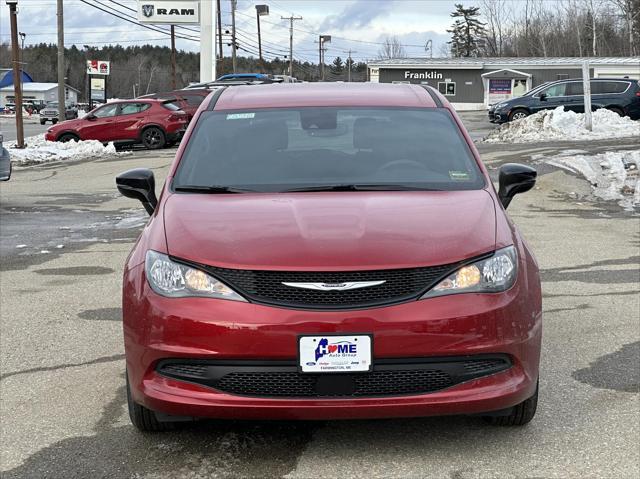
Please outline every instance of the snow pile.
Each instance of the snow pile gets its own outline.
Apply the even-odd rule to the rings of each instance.
[[[502,142],[507,143],[521,143],[560,140],[590,140],[640,136],[640,121],[634,121],[627,117],[621,117],[617,113],[604,109],[600,109],[593,112],[592,119],[593,129],[589,132],[585,127],[584,114],[571,111],[564,111],[564,107],[559,107],[553,110],[544,110],[525,118],[504,124],[499,128],[490,133],[483,141],[490,143]]]
[[[107,146],[96,140],[76,141],[71,141],[64,143],[47,141],[41,136],[34,136],[25,139],[26,148],[22,149],[14,149],[15,141],[8,145],[8,149],[13,163],[22,166],[55,161],[68,160],[76,160],[89,158],[127,155],[131,152],[117,152],[113,143],[109,143]]]
[[[629,150],[608,152],[594,155],[561,155],[545,159],[547,163],[582,175],[590,182],[593,188],[594,195],[605,200],[615,200],[621,206],[627,210],[633,210],[640,207],[640,177],[638,168],[640,164],[640,150]]]

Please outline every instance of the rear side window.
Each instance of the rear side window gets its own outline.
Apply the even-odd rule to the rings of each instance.
[[[202,114],[177,170],[173,186],[235,186],[262,192],[269,192],[328,185],[359,185],[390,186],[430,190],[466,190],[484,188],[484,179],[466,141],[448,111],[440,109],[346,108],[269,109],[246,111],[207,111]]]
[[[566,89],[566,95],[569,96],[573,96],[584,95],[583,84],[580,82],[571,82],[567,84]]]
[[[168,110],[175,111],[181,110],[181,108],[177,103],[178,99],[173,99],[175,100],[169,100],[162,103],[163,107]]]
[[[616,81],[591,81],[591,90],[592,94],[617,94],[622,93],[627,90],[630,82]]]
[[[204,96],[196,95],[183,95],[184,100],[186,101],[189,106],[198,106],[202,103],[205,98]]]

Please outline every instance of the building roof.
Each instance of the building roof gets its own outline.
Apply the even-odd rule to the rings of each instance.
[[[28,82],[22,84],[22,92],[45,92],[57,87],[57,83]],[[1,91],[13,91],[14,89],[13,84],[2,88],[0,88]],[[80,91],[68,85],[64,85],[69,89],[79,92]]]
[[[13,70],[9,69],[0,69],[0,88],[13,85],[14,81],[13,76]],[[23,70],[21,70],[20,75],[23,83],[34,82],[30,75]]]
[[[215,106],[215,110],[242,110],[264,108],[284,108],[334,106],[361,107],[373,106],[382,107],[436,107],[435,103],[427,91],[419,85],[397,85],[386,83],[344,83],[332,82],[318,83],[294,83],[236,86],[227,88],[220,96]]]
[[[581,65],[584,60],[588,60],[591,65],[637,65],[640,70],[640,57],[475,57],[441,58],[411,57],[413,58],[400,58],[381,60],[374,60],[368,64],[373,67],[396,66],[406,67],[439,66],[450,65],[459,67],[482,68],[485,66],[501,66],[518,65],[523,66],[534,65],[546,66]]]

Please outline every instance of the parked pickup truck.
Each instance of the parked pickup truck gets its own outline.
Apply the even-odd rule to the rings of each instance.
[[[59,121],[58,114],[58,102],[48,102],[44,108],[39,112],[40,118],[40,124],[43,125],[48,121],[51,121],[54,125]],[[65,120],[74,119],[78,117],[78,112],[76,104],[67,104],[65,112]]]

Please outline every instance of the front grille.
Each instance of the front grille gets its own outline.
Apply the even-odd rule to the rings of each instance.
[[[458,267],[457,263],[430,267],[403,269],[334,272],[294,271],[249,270],[226,269],[199,265],[209,272],[252,301],[265,304],[304,309],[347,309],[377,306],[397,303],[417,298],[438,280]],[[357,289],[324,291],[298,288],[284,285],[283,282],[318,283],[339,283],[360,281],[386,281],[382,284]]]
[[[424,359],[398,360],[376,360],[373,372],[352,374],[301,374],[294,363],[269,361],[247,363],[242,361],[231,363],[201,360],[163,360],[156,369],[162,375],[207,386],[226,393],[242,396],[285,398],[332,398],[393,396],[413,394],[424,394],[444,389],[459,383],[505,370],[512,364],[506,355],[497,355],[493,357]]]

